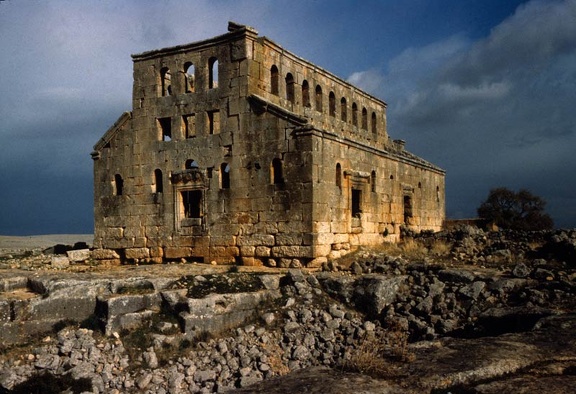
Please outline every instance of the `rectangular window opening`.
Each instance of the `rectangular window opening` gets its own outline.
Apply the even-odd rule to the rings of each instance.
[[[202,190],[190,190],[188,191],[183,191],[181,192],[183,208],[184,208],[184,218],[202,218]]]
[[[359,218],[361,213],[362,213],[361,206],[361,202],[362,194],[361,190],[357,189],[352,189],[352,208],[351,213],[353,218],[354,217]]]
[[[157,119],[160,130],[161,138],[162,141],[171,141],[172,137],[171,124],[171,118],[167,117],[169,118],[159,118]]]
[[[413,215],[412,208],[412,200],[410,196],[404,196],[404,222],[405,224],[409,224],[410,220],[411,219]]]

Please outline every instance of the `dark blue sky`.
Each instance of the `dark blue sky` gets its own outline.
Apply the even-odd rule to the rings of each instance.
[[[409,150],[447,170],[447,217],[470,217],[492,187],[505,186],[513,189],[526,188],[548,200],[547,209],[559,227],[576,227],[576,110],[576,0],[484,0],[278,1],[147,1],[9,0],[0,2],[0,176],[0,235],[17,235],[93,232],[91,148],[123,112],[131,109],[132,62],[129,54],[201,40],[225,33],[229,19],[253,27],[287,49],[360,86],[388,103],[389,136],[406,140]]]

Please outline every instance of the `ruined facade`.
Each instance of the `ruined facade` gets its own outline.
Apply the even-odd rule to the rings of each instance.
[[[123,114],[94,147],[95,230],[95,255],[102,259],[160,261],[201,259],[208,262],[277,265],[317,264],[362,245],[374,245],[398,240],[401,225],[417,230],[439,230],[444,220],[444,171],[405,150],[403,141],[392,141],[386,131],[386,104],[321,68],[291,53],[249,27],[230,23],[228,33],[208,40],[134,55],[133,110]]]

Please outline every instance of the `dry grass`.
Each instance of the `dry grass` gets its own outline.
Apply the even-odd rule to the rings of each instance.
[[[400,244],[400,248],[402,251],[402,255],[406,258],[410,260],[421,259],[425,258],[428,254],[428,250],[426,246],[421,243],[411,239],[408,240]]]
[[[358,347],[352,351],[350,358],[345,362],[344,369],[349,371],[358,372],[377,378],[383,378],[395,376],[400,363],[407,363],[413,361],[415,357],[414,354],[408,351],[408,332],[398,327],[394,326],[389,328],[385,331],[384,335],[380,337],[374,334],[365,336]]]
[[[435,240],[432,244],[429,249],[430,253],[434,256],[441,257],[448,257],[450,254],[452,249],[452,245],[449,243],[445,241],[439,240]]]

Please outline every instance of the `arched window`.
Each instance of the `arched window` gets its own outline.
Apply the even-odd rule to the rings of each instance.
[[[335,182],[337,187],[341,189],[342,189],[342,172],[340,163],[337,163],[336,166],[336,177]]]
[[[119,196],[123,194],[123,180],[121,175],[119,174],[115,174],[114,179],[114,183],[115,189],[114,191],[115,195]]]
[[[154,172],[155,184],[155,192],[158,193],[162,193],[163,191],[163,183],[162,172],[160,169],[156,169]]]
[[[365,107],[363,107],[362,110],[362,129],[367,130],[368,130],[368,120],[367,111]]]
[[[273,65],[270,70],[271,84],[271,93],[277,95],[278,95],[279,91],[279,83],[278,78],[279,80],[278,72],[278,68],[274,65]]]
[[[322,112],[322,89],[320,85],[317,85],[315,91],[315,107],[316,111],[321,112]]]
[[[172,92],[171,87],[171,75],[170,71],[168,67],[163,67],[160,72],[161,82],[161,95],[164,96],[170,96]]]
[[[283,184],[284,182],[283,174],[282,163],[281,159],[277,158],[276,158],[272,160],[271,169],[271,183],[276,184]]]
[[[286,98],[289,102],[294,103],[295,99],[294,88],[295,83],[293,75],[290,73],[288,73],[285,80],[286,84]]]
[[[333,117],[337,116],[336,115],[336,105],[335,96],[333,92],[330,92],[329,95],[329,115]]]
[[[376,140],[377,134],[377,120],[375,112],[372,112],[371,119],[371,125],[372,133],[374,137],[374,140]]]
[[[353,103],[352,106],[352,125],[356,127],[358,126],[358,108],[356,103]]]
[[[309,85],[307,81],[305,79],[302,84],[302,105],[305,107],[311,107],[310,100]]]
[[[196,160],[192,159],[188,159],[185,163],[185,167],[186,169],[199,168],[199,166]]]
[[[340,112],[341,120],[345,122],[347,121],[347,103],[345,98],[343,97],[340,102]]]
[[[217,88],[218,86],[218,77],[219,69],[218,71],[219,66],[218,59],[214,57],[213,57],[209,59],[209,89]]]
[[[190,93],[195,91],[195,68],[193,64],[194,63],[188,62],[184,64],[184,75],[185,91],[186,93]]]
[[[372,192],[376,192],[376,173],[374,169],[371,173],[371,190]]]
[[[230,187],[230,165],[227,163],[222,163],[220,167],[220,188],[223,189],[229,189]]]

